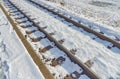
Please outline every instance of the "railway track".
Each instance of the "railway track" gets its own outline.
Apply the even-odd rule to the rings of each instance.
[[[81,73],[80,74],[80,75],[84,74],[88,76],[88,78],[95,79],[100,79],[99,77],[86,66],[78,59],[68,50],[62,45],[53,37],[52,36],[51,34],[47,33],[44,29],[44,28],[39,26],[37,22],[36,24],[33,20],[34,19],[31,19],[29,15],[27,15],[25,11],[23,11],[10,1],[9,0],[5,2],[6,5],[9,9],[10,15],[13,16],[18,16],[20,13],[20,16],[15,18],[14,17],[14,21],[18,23],[19,24],[21,24],[22,28],[28,28],[32,26],[30,25],[37,27],[35,28],[38,28],[31,31],[26,31],[26,34],[31,34],[35,32],[36,32],[36,31],[37,29],[41,32],[44,34],[44,35],[36,39],[37,38],[31,38],[30,36],[28,37],[26,35],[25,36],[26,39],[29,38],[31,40],[33,41],[31,42],[36,42],[41,41],[41,40],[46,38],[50,40],[54,45],[49,45],[45,47],[44,48],[39,50],[41,52],[46,53],[44,52],[48,51],[53,48],[56,47],[63,51],[68,56],[70,60],[76,64],[78,64],[81,69],[82,67],[83,72]],[[75,72],[73,72],[73,74],[77,76],[75,78],[71,75],[66,76],[65,79],[67,79],[67,77],[70,77],[74,79],[78,79],[78,76],[75,74],[74,74]],[[64,57],[63,59],[61,55],[58,59],[59,62],[59,59],[61,62],[61,58],[64,62]],[[29,25],[25,25],[21,23],[25,23]],[[26,23],[26,21],[29,21],[29,23]],[[56,64],[52,64],[55,66]],[[58,64],[60,63],[57,62],[57,64]],[[57,59],[55,59],[56,61],[57,61]],[[53,62],[55,62],[54,59]]]
[[[115,46],[117,47],[120,48],[120,43],[119,42],[104,35],[100,32],[97,32],[86,26],[81,24],[82,23],[72,20],[70,16],[68,16],[68,17],[64,15],[61,13],[60,13],[52,8],[47,7],[49,6],[45,6],[42,4],[40,4],[32,0],[30,0],[28,1],[34,4],[39,6],[40,7],[41,7],[46,10],[53,13],[55,15],[59,16],[59,17],[64,19],[68,22],[74,24],[74,25],[83,29],[87,32],[91,33],[95,35],[101,39],[112,43],[114,47]]]

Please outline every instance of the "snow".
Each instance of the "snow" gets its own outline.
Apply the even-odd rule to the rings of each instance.
[[[37,31],[29,35],[31,38],[44,37],[46,36],[41,32]]]
[[[25,16],[21,14],[20,14],[13,17],[18,18],[23,18]]]
[[[45,11],[41,8],[39,9],[33,6],[29,3],[24,2],[26,1],[21,1],[21,2],[19,5],[16,1],[16,5],[21,6],[25,5],[27,6],[23,8],[21,7],[21,8],[28,11],[28,14],[32,15],[30,16],[38,17],[35,19],[39,21],[41,26],[44,27],[48,27],[45,30],[50,33],[53,32],[55,32],[55,35],[53,35],[57,40],[64,39],[66,40],[63,42],[63,46],[70,50],[71,49],[77,49],[77,52],[75,52],[75,56],[81,60],[85,63],[88,60],[90,60],[94,62],[93,66],[91,68],[95,73],[103,79],[107,79],[112,78],[117,79],[115,78],[120,78],[120,62],[119,64],[120,58],[120,49],[119,49],[115,47],[110,48],[112,49],[108,49],[107,46],[110,46],[113,45],[109,42],[102,40],[98,38],[92,34],[86,32],[82,29],[74,26],[72,24],[71,28],[68,23],[64,21],[62,22],[61,23],[61,18],[59,18],[56,16],[58,18],[54,18],[54,16],[52,14],[46,11]],[[51,54],[50,53],[46,54],[49,55],[51,58]],[[98,28],[98,32],[99,30],[101,28]],[[45,42],[45,46],[47,46],[46,44]],[[43,42],[42,39],[41,42]],[[94,40],[92,39],[95,38]],[[39,45],[42,43],[38,44]],[[32,9],[29,9],[30,8]],[[58,53],[58,50],[57,51]]]
[[[47,66],[48,68],[52,73],[53,74],[55,74],[55,79],[62,79],[67,75],[69,75],[75,71],[79,72],[80,73],[84,72],[83,71],[78,65],[73,62],[71,62],[70,58],[61,50],[56,47],[54,43],[50,41],[46,38],[42,39],[38,42],[32,42],[28,39],[31,39],[28,37],[27,39],[30,43],[34,49],[41,58],[44,58],[42,59]],[[51,62],[53,58],[57,59],[57,58],[61,57],[65,58],[65,61],[60,65],[54,66],[56,67],[52,66],[51,67]],[[50,46],[48,45],[52,46],[52,50],[51,48],[50,50],[45,52],[46,53],[41,53],[40,55],[39,48],[43,48],[47,46]],[[19,24],[18,27],[24,35],[26,35],[25,31],[26,31],[30,28],[31,30],[31,27],[27,28],[28,29],[20,27],[19,28]],[[43,34],[39,32],[35,31],[37,32],[32,33],[32,36],[37,36],[38,38],[41,34],[43,37]],[[83,74],[87,76],[85,73]],[[27,25],[24,23],[23,23],[23,24]]]
[[[81,75],[80,79],[90,79],[85,75]]]
[[[21,19],[19,21],[19,19],[15,21],[19,22],[23,22],[29,20],[26,18]]]
[[[31,58],[27,51],[18,37],[16,33],[12,27],[7,20],[1,9],[0,10],[0,57],[1,61],[0,59],[1,64],[0,65],[2,64],[2,67],[0,67],[0,79],[44,79],[43,75],[42,74],[39,70],[39,69],[35,64]]]
[[[53,74],[55,73],[55,79],[60,78],[58,79],[62,79],[67,75],[65,74],[69,74],[75,71],[82,72],[80,73],[84,72],[80,70],[82,69],[77,65],[76,65],[72,62],[71,61],[66,55],[67,54],[64,54],[61,50],[56,47],[54,43],[50,41],[46,38],[42,39],[41,38],[40,42],[31,43],[30,41],[29,41],[33,47],[35,50],[36,51],[39,53],[38,49],[41,48],[42,49],[47,46],[49,46],[49,45],[53,47],[53,48],[49,50],[51,51],[47,51],[44,53],[42,53],[42,56],[40,53],[39,55],[43,57],[44,55],[44,57],[46,60],[50,60],[50,61],[46,62],[44,59],[44,62]],[[54,58],[58,59],[57,58],[61,56],[63,57],[67,60],[61,65],[59,65],[55,67],[50,66],[51,60],[52,59]],[[37,32],[37,34],[35,31],[34,33],[33,32],[34,36],[39,37],[45,36],[42,34]],[[23,33],[24,34],[23,30],[21,30]],[[74,69],[71,68],[75,67],[74,68]],[[36,35],[34,34],[35,33],[36,33]],[[27,39],[29,40],[29,38]],[[69,68],[68,66],[69,64]]]
[[[87,1],[82,0],[78,1],[80,0],[71,1],[73,0],[68,1],[70,0],[65,0],[65,4],[67,5],[63,6],[59,5],[61,4],[50,3],[49,1],[39,0],[32,0],[38,3],[43,4],[49,6],[50,9],[51,7],[58,10],[61,15],[61,13],[65,15],[65,16],[69,16],[76,21],[81,23],[81,24],[85,25],[90,28],[94,30],[94,29],[97,30],[97,29],[101,32],[102,32],[108,36],[109,37],[114,36],[115,40],[117,39],[115,38],[119,38],[120,40],[120,35],[119,28],[120,30],[119,25],[120,27],[119,22],[119,9],[118,11],[119,3],[118,5],[119,1],[117,0],[116,2],[111,0],[111,2],[115,2],[116,6],[112,6],[111,4],[112,8],[112,9],[109,6],[105,8],[106,7],[99,7],[93,6],[89,4],[89,3],[94,0],[85,0]],[[109,3],[109,1],[105,1],[108,3]],[[111,10],[114,10],[114,14],[113,11]],[[55,1],[58,2],[60,1]],[[86,5],[88,6],[83,6]]]
[[[32,23],[28,21],[24,22],[26,23],[21,23],[20,26],[24,26],[27,25],[27,26],[32,25]]]
[[[25,7],[21,8],[26,11],[28,15],[34,16],[36,19],[36,21],[40,22],[40,26],[43,27],[47,27],[45,30],[50,33],[54,32],[56,34],[52,36],[58,40],[63,39],[65,39],[64,43],[63,41],[63,46],[70,50],[71,49],[77,49],[77,52],[75,52],[75,56],[81,60],[85,63],[87,60],[91,60],[94,63],[91,68],[95,73],[103,79],[108,79],[112,78],[117,79],[115,78],[120,78],[120,62],[119,64],[120,58],[120,49],[116,48],[117,47],[112,47],[112,44],[109,42],[102,40],[98,38],[92,34],[86,32],[82,29],[78,28],[71,24],[67,22],[63,21],[63,19],[56,17],[58,16],[54,16],[46,11],[45,11],[41,8],[39,9],[33,6],[28,2],[22,1],[19,3],[18,4],[17,0],[15,1],[18,6],[24,6],[25,4]],[[51,43],[47,38],[43,39],[39,42],[35,43],[31,43],[31,44],[37,52],[38,50],[38,48],[43,48],[49,45],[53,46],[54,47],[45,53],[42,53],[42,55],[39,54],[39,52],[37,53],[41,56],[39,57],[43,56],[47,59],[58,58],[59,56],[63,56],[63,57],[67,58],[69,57],[65,56],[64,55],[61,50],[60,50],[54,46],[54,43]],[[71,73],[75,70],[79,70],[79,67],[72,63],[71,63],[69,59],[68,62],[66,61],[60,66],[55,67],[55,68],[50,66],[50,60],[49,62],[45,62],[50,70],[52,72],[57,74],[56,78],[58,78],[58,75],[62,75],[61,79],[67,74]],[[110,30],[108,31],[104,29],[106,33],[107,34],[111,34],[115,35],[119,37],[119,32],[117,35],[116,32],[110,31]],[[19,27],[21,31],[22,31],[24,35],[26,33],[23,31],[27,30],[20,27]],[[101,28],[95,26],[94,29],[97,29],[95,30],[100,31]],[[87,78],[86,75],[83,75],[79,78],[82,79]],[[111,46],[112,48],[110,49],[106,47]],[[113,38],[115,37],[111,37]],[[94,41],[93,39],[94,37]],[[69,64],[69,68],[68,66]],[[80,70],[79,72],[81,72]],[[29,9],[30,8],[32,9]],[[55,17],[57,18],[54,18]],[[61,22],[62,21],[64,22]],[[69,26],[70,25],[72,26]],[[29,38],[28,39],[29,41]],[[72,69],[74,70],[71,70]]]

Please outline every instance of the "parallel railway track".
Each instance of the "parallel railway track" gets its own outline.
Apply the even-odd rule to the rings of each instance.
[[[52,8],[48,8],[48,7],[38,3],[32,0],[30,0],[28,1],[39,6],[40,7],[41,7],[46,10],[53,13],[54,15],[58,15],[59,17],[64,19],[68,22],[74,24],[74,25],[83,29],[86,31],[95,35],[101,39],[112,43],[114,47],[115,46],[119,48],[120,48],[120,43],[115,40],[108,37],[99,32],[97,32],[90,28],[86,26],[81,24],[80,22],[75,22],[77,21],[72,20],[70,16],[68,17],[56,11]]]
[[[8,0],[8,4],[7,2],[9,8],[11,8],[10,12],[12,10],[13,13],[17,13],[15,15],[20,12],[23,16],[24,18],[25,16],[28,20],[29,21],[33,24],[32,25],[36,26],[39,30],[39,31],[44,33],[45,35],[50,41],[55,43],[55,47],[56,46],[65,53],[66,53],[71,60],[73,62],[79,65],[83,70],[83,71],[89,78],[94,79],[101,79],[99,77],[86,66],[82,63],[83,62],[78,59],[72,54],[70,54],[72,53],[68,50],[62,45],[53,37],[42,28],[31,19],[29,15],[27,15],[24,11],[20,10],[17,6],[10,1]],[[64,16],[60,15],[59,16],[61,17],[68,21],[73,23],[74,24],[79,26],[80,25],[75,22]],[[42,7],[50,11],[53,13],[54,13],[58,15],[58,14],[54,12],[53,12],[52,11],[48,9],[43,6],[40,5],[40,4],[34,3],[41,6]],[[22,19],[22,15],[21,18],[17,18],[20,19]],[[14,11],[13,9],[14,7]],[[24,22],[23,20],[22,22]],[[89,29],[88,30],[89,32]]]

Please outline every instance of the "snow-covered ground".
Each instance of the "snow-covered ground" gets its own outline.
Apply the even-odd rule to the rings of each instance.
[[[86,61],[90,60],[94,63],[91,68],[95,73],[104,79],[108,79],[115,78],[113,79],[120,78],[120,62],[119,64],[120,58],[120,49],[119,49],[115,47],[107,48],[108,46],[112,46],[112,44],[108,42],[102,40],[98,38],[92,34],[88,33],[81,29],[76,27],[73,25],[64,21],[63,19],[59,18],[59,20],[57,16],[52,17],[54,16],[53,15],[42,9],[39,9],[34,6],[31,4],[21,0],[19,3],[17,0],[13,2],[17,3],[16,4],[28,13],[28,15],[34,16],[35,20],[40,22],[40,26],[43,27],[47,27],[46,30],[46,31],[50,33],[54,33],[54,35],[53,36],[58,40],[64,39],[63,45],[68,49],[77,49],[77,52],[75,52],[75,56],[77,57],[85,63]],[[60,21],[63,20],[63,22]],[[68,26],[71,25],[71,27]],[[92,39],[95,38],[95,40]],[[41,45],[40,47],[42,47]],[[23,6],[25,7],[22,7]],[[30,8],[32,9],[29,9]],[[54,18],[55,17],[57,18]]]
[[[44,79],[43,75],[42,74],[39,70],[39,69],[35,64],[29,55],[22,43],[18,37],[16,33],[12,27],[9,23],[2,11],[0,8],[0,79]]]
[[[71,24],[64,21],[63,19],[59,18],[59,20],[57,16],[55,16],[53,17],[53,15],[42,9],[39,9],[34,6],[31,5],[31,4],[21,0],[20,1],[19,3],[18,0],[15,1],[17,5],[27,12],[28,12],[28,14],[35,18],[36,21],[40,22],[40,26],[43,27],[47,27],[46,30],[47,31],[50,33],[54,33],[54,35],[53,36],[58,40],[64,39],[63,45],[68,49],[77,49],[77,52],[75,52],[75,56],[77,57],[85,63],[87,60],[91,60],[94,63],[91,68],[95,73],[104,79],[115,79],[120,78],[120,62],[119,64],[120,58],[120,49],[119,49],[115,47],[111,47],[112,45],[111,43],[104,41],[91,34],[90,34],[79,28],[77,28]],[[55,51],[59,51],[57,52],[61,54],[60,55],[66,58],[67,57],[63,55],[61,51],[56,48],[53,49],[55,50],[51,49],[52,53],[49,51],[42,55],[49,60],[50,59],[59,57],[58,56],[58,54],[54,53]],[[42,40],[40,41],[42,42],[34,43],[33,44],[35,49],[39,48],[39,47],[43,48],[45,46],[50,45],[54,46],[54,43],[52,44],[46,39]],[[56,68],[56,69],[49,66],[49,62],[45,63],[48,64],[49,68],[52,68],[50,69],[55,71],[50,71],[58,74],[61,73],[61,75],[65,75],[60,71],[61,69],[61,67]],[[37,35],[35,34],[30,35],[31,37],[36,36],[38,36],[39,37],[37,32]],[[65,73],[70,73],[74,71],[68,69],[69,72],[64,72]],[[72,62],[70,67],[70,69],[74,69],[72,67]],[[66,69],[66,65],[62,66]],[[75,70],[77,70],[78,66],[77,65]],[[112,48],[107,48],[109,46]],[[63,20],[63,22],[60,21]],[[46,40],[47,42],[47,43],[45,42]],[[68,63],[67,60],[66,63]],[[55,17],[56,17],[56,19],[54,18]],[[70,25],[71,27],[68,26]],[[24,31],[23,33],[25,34]],[[93,39],[94,37],[94,41]],[[38,51],[37,49],[36,51]],[[62,70],[64,70],[63,68]],[[23,6],[25,7],[22,7]],[[30,8],[32,9],[29,9]],[[53,54],[55,55],[52,55]],[[74,66],[75,68],[75,65]]]
[[[103,27],[111,29],[118,32],[120,31],[120,18],[119,20],[120,16],[119,14],[120,12],[120,0],[61,0],[57,1],[59,0],[53,0],[55,1],[51,0],[52,1],[57,3],[53,3],[47,1],[47,2],[44,0],[41,1],[45,1],[47,3],[53,6],[57,6],[57,8],[59,8],[60,10],[60,8],[65,11],[71,12],[77,15],[82,18],[84,18],[90,21],[98,24],[102,26]],[[59,4],[58,3],[61,2],[62,1],[66,4],[63,6],[62,6]]]

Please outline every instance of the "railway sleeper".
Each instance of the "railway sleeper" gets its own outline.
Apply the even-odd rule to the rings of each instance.
[[[26,15],[29,17],[31,17],[31,15]]]
[[[45,62],[47,62],[51,61],[51,59],[45,59]]]
[[[9,7],[13,6],[9,3],[4,4],[7,5]]]
[[[19,24],[27,22],[29,20],[17,20],[15,21]]]
[[[71,49],[70,51],[74,56],[77,51],[77,49]]]
[[[93,37],[92,39],[95,40],[97,38]]]
[[[73,79],[70,75],[66,75],[64,79]]]
[[[26,17],[21,17],[23,18],[15,18],[15,20],[20,20]],[[17,15],[13,16],[14,17]]]
[[[116,42],[117,41],[120,41],[120,39],[117,37],[115,37]]]
[[[14,16],[21,14],[20,12],[17,12],[13,13],[9,13],[9,15]]]
[[[6,6],[10,9],[7,11],[18,11],[15,7],[11,6],[12,7]]]
[[[24,11],[25,14],[28,14],[30,12]]]
[[[99,33],[104,34],[101,30]]]
[[[10,6],[6,6],[10,9],[8,10],[18,10],[14,7],[12,6],[8,7]]]
[[[38,30],[33,30],[31,31],[25,31],[27,35],[28,33],[28,35],[33,33],[37,31]]]
[[[19,12],[16,10],[10,10],[7,12],[12,13]]]
[[[25,18],[25,16],[21,16],[17,15],[13,17],[15,18],[13,19],[20,19]]]
[[[17,17],[26,17],[22,14],[18,14],[18,15],[15,16]],[[18,12],[18,11],[17,10],[17,12]],[[15,13],[15,12],[14,11],[14,13]]]
[[[36,18],[31,17],[31,19],[32,21],[36,19]]]
[[[17,9],[13,7],[11,8],[7,7],[9,8],[8,12],[13,12],[16,11],[14,12],[19,11]]]
[[[16,19],[16,22],[20,24],[23,23],[24,23],[29,20],[27,18],[23,18],[21,19]]]
[[[9,14],[12,16],[14,16],[12,17],[16,20],[19,20],[25,18],[24,16],[14,15]]]
[[[45,27],[41,27],[42,29],[46,29],[47,27],[46,25]]]
[[[73,78],[71,79],[79,79],[81,75],[82,74],[76,71],[74,71],[74,72],[69,75]]]
[[[56,60],[60,66],[66,59],[63,57],[61,56],[56,59]]]
[[[53,32],[52,32],[48,34],[51,35],[51,36],[56,34]]]
[[[37,21],[37,18],[33,16],[29,17],[32,21],[36,23],[39,22],[40,23],[38,19]],[[25,14],[30,15],[27,11]]]
[[[62,39],[58,41],[60,44],[64,44],[63,43],[65,40],[66,39]]]
[[[27,13],[25,14],[29,17],[31,17],[31,14],[27,14]]]
[[[46,58],[42,53],[42,59],[41,60],[45,62],[51,62],[52,58]]]
[[[25,21],[25,22],[20,24],[20,26],[27,27],[29,27],[33,26],[33,23],[30,21]]]
[[[39,48],[39,52],[42,53],[44,53],[54,47],[50,45],[49,45],[45,47],[41,49],[42,48]]]
[[[66,75],[64,79],[79,79],[80,77],[83,73],[80,72],[80,73],[77,71],[75,71],[69,75]]]
[[[32,25],[20,25],[20,27],[25,28],[32,27]]]
[[[93,66],[94,62],[91,60],[87,60],[84,64],[89,68],[91,68]]]
[[[61,56],[56,59],[55,58],[53,59],[52,60],[50,65],[56,67],[54,66],[61,65],[66,59],[63,57]]]
[[[11,5],[7,5],[8,8],[11,9],[18,10],[16,8]]]
[[[36,38],[30,38],[31,40],[31,42],[38,42],[45,37],[38,37]]]
[[[109,49],[110,49],[116,46],[114,45],[110,45],[106,47]]]
[[[16,12],[11,12],[11,14],[13,14],[18,15],[22,13],[18,11],[14,11]],[[13,10],[8,10],[11,11]]]
[[[40,24],[40,22],[35,20],[34,21],[36,25]]]
[[[23,9],[20,10],[26,14],[29,14],[29,12],[28,12]]]

